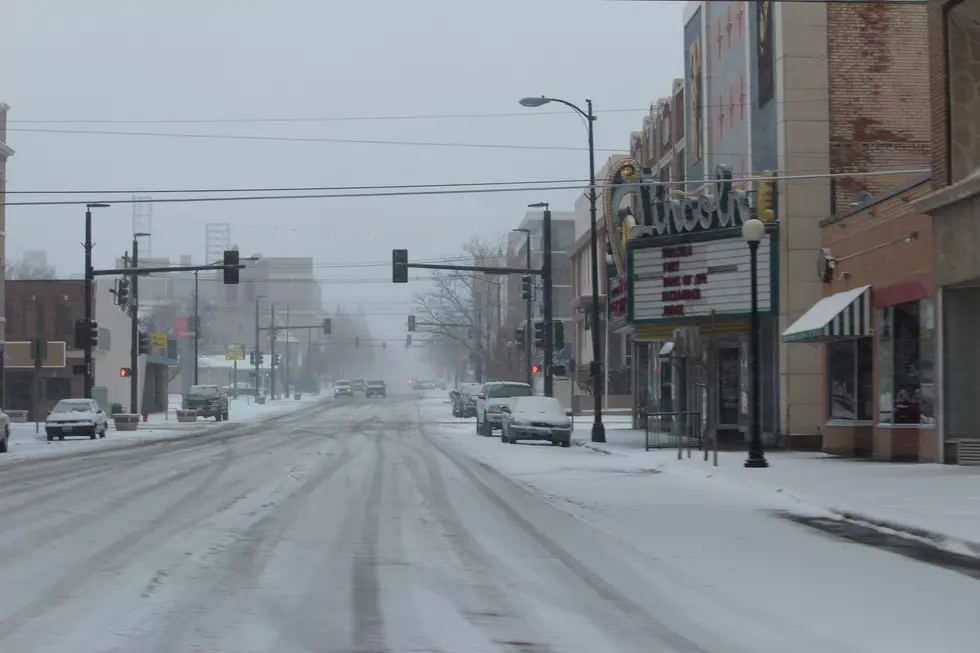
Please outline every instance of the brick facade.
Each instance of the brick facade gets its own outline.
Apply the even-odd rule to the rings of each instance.
[[[926,6],[876,3],[827,3],[827,36],[830,132],[830,167],[832,171],[866,171],[928,168],[933,157],[931,148],[929,58]],[[835,179],[831,187],[833,212],[849,212],[855,192],[866,191],[876,196],[916,175]]]
[[[46,368],[42,370],[40,385],[40,412],[42,419],[60,398],[79,397],[84,396],[84,376],[72,374],[72,364],[81,362],[80,355],[73,357],[74,341],[74,322],[84,314],[84,282],[79,280],[29,280],[6,282],[5,313],[7,320],[7,342],[26,341],[40,337],[50,341],[65,341],[69,357],[64,368]],[[32,410],[33,371],[24,369],[5,369],[4,374],[4,409]]]

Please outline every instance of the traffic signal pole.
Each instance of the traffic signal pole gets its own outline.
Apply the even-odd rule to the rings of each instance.
[[[552,272],[552,255],[551,212],[549,207],[545,206],[543,213],[543,221],[542,225],[543,235],[543,260],[542,271],[543,293],[543,316],[545,328],[545,342],[543,362],[544,382],[544,396],[554,397],[553,376],[552,366],[554,341],[553,334],[553,295]]]
[[[138,396],[138,355],[139,349],[138,338],[138,275],[133,272],[132,277],[129,307],[131,322],[131,341],[130,364],[131,371],[130,380],[130,413],[135,415],[139,413]],[[136,268],[138,264],[138,238],[134,236],[133,243],[133,253],[131,262],[132,268]]]
[[[276,327],[275,322],[275,303],[271,303],[270,308],[271,314],[269,331],[270,345],[270,393],[271,399],[276,400],[276,391],[275,370],[276,372],[275,357]]]

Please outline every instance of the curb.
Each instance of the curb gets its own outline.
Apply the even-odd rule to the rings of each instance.
[[[592,443],[588,440],[576,439],[573,438],[572,443],[577,446],[600,454],[612,456],[617,455],[612,451]]]
[[[943,551],[950,551],[980,559],[980,543],[947,535],[940,532],[867,515],[859,512],[829,508],[825,508],[839,520],[859,526],[873,529],[883,533],[900,536]]]

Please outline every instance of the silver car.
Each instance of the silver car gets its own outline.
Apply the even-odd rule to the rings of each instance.
[[[566,411],[557,398],[543,396],[515,397],[508,406],[504,407],[504,413],[501,432],[501,442],[514,444],[519,440],[544,440],[563,447],[570,447],[573,425],[570,411]]]

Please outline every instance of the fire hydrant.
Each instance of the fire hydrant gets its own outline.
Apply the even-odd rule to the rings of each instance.
[[[148,420],[149,413],[148,411],[144,409],[142,413],[142,421],[147,424]]]

